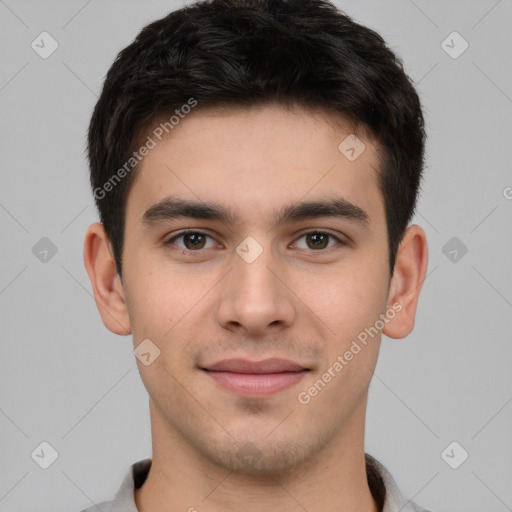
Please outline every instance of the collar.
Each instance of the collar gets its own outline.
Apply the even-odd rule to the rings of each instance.
[[[403,498],[393,478],[387,469],[376,459],[369,454],[365,454],[366,467],[369,486],[372,494],[378,505],[381,512],[429,512],[410,501]],[[104,502],[103,505],[108,505],[108,507],[100,509],[106,512],[139,512],[136,506],[134,496],[134,489],[142,486],[148,475],[152,461],[151,457],[139,461],[131,465],[125,475],[121,485],[115,496],[114,500],[109,502]],[[83,512],[89,512],[90,509],[82,511]]]

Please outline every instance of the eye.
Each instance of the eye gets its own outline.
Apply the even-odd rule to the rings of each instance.
[[[211,237],[205,233],[198,231],[185,231],[187,232],[182,232],[174,236],[166,241],[164,245],[168,245],[172,244],[177,246],[178,248],[192,251],[196,251],[201,249],[205,249],[213,247],[218,246],[217,242]],[[209,239],[212,241],[210,246],[206,246],[206,240]],[[182,238],[183,246],[175,242]]]
[[[173,236],[165,242],[165,245],[174,245],[181,249],[189,251],[197,251],[220,246],[210,235],[200,231],[189,230],[177,234]],[[314,231],[304,234],[297,240],[305,239],[305,246],[300,247],[297,242],[293,245],[301,249],[319,251],[330,248],[339,244],[345,244],[340,238],[330,233],[318,231]],[[210,245],[208,245],[208,239],[210,239]]]
[[[343,244],[343,241],[339,238],[329,233],[322,232],[315,231],[304,234],[297,240],[306,239],[306,247],[300,247],[298,248],[305,249],[320,250],[332,247],[336,245],[336,243],[334,243],[329,246],[329,239],[331,239],[339,244]]]

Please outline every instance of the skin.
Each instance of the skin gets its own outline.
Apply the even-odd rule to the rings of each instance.
[[[366,150],[352,163],[337,148],[352,131],[345,119],[325,112],[270,105],[246,110],[199,109],[190,114],[146,156],[127,201],[122,281],[116,271],[110,244],[101,223],[90,225],[85,238],[84,259],[104,326],[118,335],[133,335],[134,347],[147,337],[162,351],[149,367],[136,360],[149,397],[154,461],[145,484],[134,495],[140,512],[199,511],[275,511],[374,512],[378,510],[367,484],[364,459],[364,430],[368,388],[378,357],[381,333],[374,337],[307,405],[298,402],[298,394],[313,385],[362,332],[398,303],[402,310],[386,323],[382,332],[390,338],[403,338],[412,331],[421,287],[426,275],[428,255],[425,231],[415,224],[408,227],[399,249],[392,280],[389,276],[387,234],[383,199],[377,185],[377,145],[360,130]],[[243,398],[223,388],[199,368],[224,359],[239,357],[256,361],[276,357],[292,360],[310,369],[297,384],[266,398]],[[211,200],[236,209],[240,219],[237,223],[185,218],[166,221],[150,228],[142,224],[144,211],[171,194],[192,200]],[[366,211],[370,219],[368,226],[344,218],[324,217],[274,225],[273,211],[286,203],[342,196]],[[236,247],[249,235],[264,249],[261,255],[250,264],[237,254]],[[180,238],[166,245],[171,236],[185,229],[196,229],[212,237],[203,240]],[[335,235],[345,244],[330,237],[326,248],[317,249],[307,232]],[[237,453],[245,446],[255,447],[258,455],[251,464]]]

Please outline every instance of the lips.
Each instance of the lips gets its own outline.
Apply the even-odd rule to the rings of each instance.
[[[232,359],[220,361],[204,369],[211,371],[218,371],[245,374],[265,374],[302,371],[307,369],[300,365],[284,359],[273,358],[257,362],[253,362],[241,359]]]
[[[216,384],[229,391],[246,398],[260,398],[278,393],[292,386],[302,379],[309,370],[301,365],[287,360],[274,358],[257,362],[240,359],[223,360],[202,369]]]

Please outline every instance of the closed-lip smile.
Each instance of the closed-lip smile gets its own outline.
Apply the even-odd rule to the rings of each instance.
[[[304,377],[309,368],[289,360],[277,358],[272,358],[259,361],[252,361],[244,359],[225,359],[201,368],[206,374],[222,387],[241,396],[249,398],[260,398],[275,394],[295,384]]]

